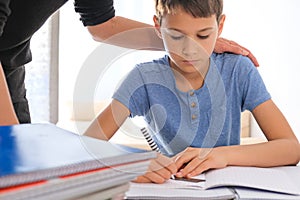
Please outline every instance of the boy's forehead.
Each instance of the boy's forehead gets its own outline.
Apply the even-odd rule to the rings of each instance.
[[[212,16],[204,17],[196,17],[192,15],[194,14],[189,13],[181,7],[178,7],[174,8],[172,10],[168,10],[168,12],[163,14],[161,17],[163,18],[170,17],[176,17],[180,16],[185,18],[189,18],[190,17],[192,19],[209,19],[213,17],[217,18],[216,15],[217,14],[210,15]]]
[[[162,18],[162,25],[173,25],[186,27],[191,26],[196,26],[194,27],[200,26],[198,27],[214,24],[217,22],[216,15],[213,15],[209,17],[195,17],[190,14],[183,11],[184,12],[178,12],[170,14],[165,14]]]
[[[188,35],[193,35],[203,33],[208,33],[207,30],[210,33],[216,32],[218,29],[218,25],[215,17],[205,18],[195,18],[193,17],[188,19],[177,14],[175,15],[168,15],[163,19],[161,24],[161,28],[163,32],[167,31],[175,31]]]

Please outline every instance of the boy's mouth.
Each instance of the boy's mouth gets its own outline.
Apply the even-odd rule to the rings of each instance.
[[[200,60],[194,59],[192,60],[183,60],[183,63],[190,65],[194,65],[198,64]]]

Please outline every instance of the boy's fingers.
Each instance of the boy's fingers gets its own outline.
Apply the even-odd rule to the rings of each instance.
[[[146,177],[147,176],[141,175],[143,176],[139,176],[134,180],[133,181],[133,182],[140,183],[151,183],[151,180]]]
[[[211,169],[211,168],[207,160],[205,161],[196,167],[193,171],[188,174],[187,173],[187,178],[191,178],[192,177],[200,174],[210,169]]]
[[[248,52],[250,53],[246,56],[250,58],[250,59],[256,67],[259,67],[259,64],[255,56],[250,52]]]
[[[163,168],[164,168],[170,171],[171,174],[173,174],[177,172],[177,167],[174,161],[173,160],[173,159],[167,157],[162,155],[160,155],[158,159],[156,159],[157,164],[156,167],[157,167],[155,171],[159,170]]]
[[[150,180],[150,182],[159,183],[163,183],[170,178],[165,178],[165,177],[161,175],[156,172],[149,172],[144,175],[144,176]]]
[[[171,173],[168,169],[164,168],[158,171],[153,172],[157,174],[165,180],[166,180],[170,179],[171,175],[176,173],[177,172]]]
[[[174,159],[173,159],[178,169],[182,168],[187,163],[195,157],[194,153],[191,152],[189,148],[187,148],[184,152],[177,154],[175,158],[174,156]]]
[[[205,161],[204,159],[196,158],[195,158],[188,163],[188,164],[177,173],[176,172],[176,176],[180,177],[184,177],[191,173],[200,165],[201,165],[201,163]]]
[[[255,56],[246,48],[233,41],[223,38],[218,38],[217,43],[216,43],[214,51],[217,53],[220,53],[229,52],[242,55],[249,57],[249,58],[257,68],[259,65],[259,64]]]

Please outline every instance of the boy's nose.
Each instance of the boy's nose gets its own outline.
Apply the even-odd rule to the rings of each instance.
[[[183,46],[182,51],[183,55],[188,56],[194,55],[198,53],[200,48],[199,45],[200,44],[197,44],[194,40],[190,38],[186,38],[183,43]]]

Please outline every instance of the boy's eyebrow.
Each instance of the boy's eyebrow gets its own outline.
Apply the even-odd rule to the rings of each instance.
[[[175,28],[165,28],[168,30],[173,30],[181,33],[185,33],[185,31]],[[199,32],[204,32],[209,30],[213,30],[213,27],[209,27],[196,31]]]

